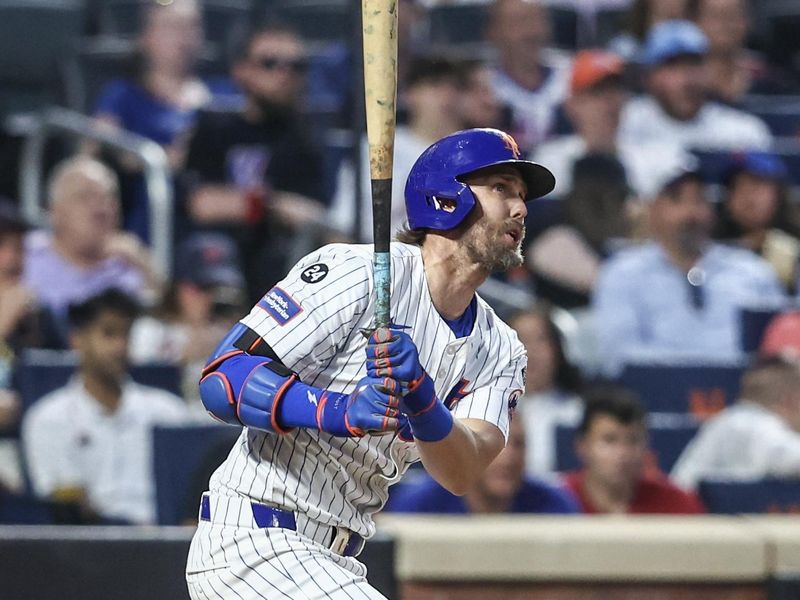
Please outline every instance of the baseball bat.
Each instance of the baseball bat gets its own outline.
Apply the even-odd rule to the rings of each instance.
[[[362,15],[364,82],[366,116],[373,214],[373,229],[375,253],[373,266],[376,293],[375,326],[381,327],[390,324],[390,294],[391,276],[390,243],[391,226],[390,222],[392,185],[393,155],[396,119],[397,71],[397,0],[362,0]]]

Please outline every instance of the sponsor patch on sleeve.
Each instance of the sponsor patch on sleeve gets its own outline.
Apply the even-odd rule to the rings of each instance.
[[[262,309],[275,319],[281,326],[285,325],[300,313],[303,309],[287,292],[278,287],[273,287],[256,305]]]

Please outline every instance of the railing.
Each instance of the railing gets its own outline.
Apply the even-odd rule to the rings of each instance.
[[[44,225],[46,212],[43,203],[42,183],[44,179],[44,169],[43,160],[46,141],[51,134],[67,134],[78,139],[88,139],[114,149],[127,152],[137,157],[143,163],[143,173],[148,197],[152,253],[158,270],[166,278],[171,273],[172,259],[174,206],[171,172],[166,154],[160,145],[148,139],[132,133],[99,125],[92,119],[79,113],[62,108],[52,107],[37,113],[13,118],[5,125],[11,132],[25,137],[21,155],[19,182],[22,209],[26,218],[34,224]]]

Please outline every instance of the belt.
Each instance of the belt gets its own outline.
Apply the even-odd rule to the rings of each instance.
[[[199,520],[237,526],[254,526],[260,528],[280,528],[296,531],[342,556],[358,556],[366,542],[362,536],[344,527],[326,525],[314,522],[315,527],[305,527],[306,531],[300,531],[294,512],[236,497],[210,495],[206,493],[201,497]]]

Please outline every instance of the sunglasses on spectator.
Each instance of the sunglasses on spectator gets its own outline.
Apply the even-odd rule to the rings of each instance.
[[[296,74],[301,74],[305,73],[308,67],[308,62],[305,58],[287,59],[283,59],[276,57],[265,56],[263,57],[254,57],[253,62],[263,69],[268,71],[282,69],[290,70]]]

